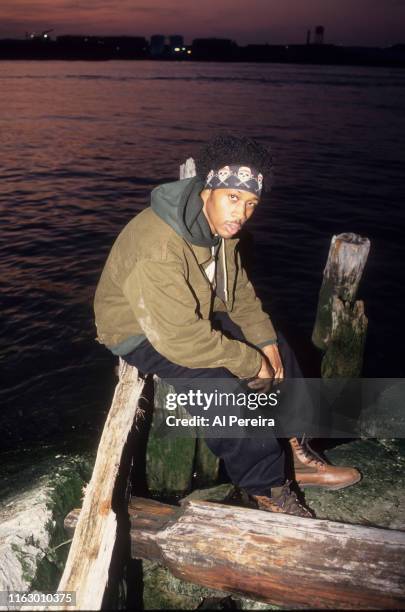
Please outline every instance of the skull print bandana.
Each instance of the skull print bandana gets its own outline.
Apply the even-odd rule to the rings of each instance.
[[[261,194],[263,183],[263,175],[253,168],[242,165],[226,165],[217,170],[210,170],[207,176],[205,184],[205,188],[211,189],[230,188],[235,188],[245,190],[253,193],[257,195]]]

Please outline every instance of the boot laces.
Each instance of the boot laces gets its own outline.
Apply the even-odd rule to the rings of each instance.
[[[325,465],[326,461],[315,451],[310,446],[305,434],[304,433],[299,443],[302,451],[306,459],[312,462],[316,465]]]
[[[290,488],[292,481],[286,481],[281,490],[280,495],[275,498],[274,497],[270,498],[280,507],[287,510],[297,506],[302,510],[306,511],[306,509],[299,501],[296,495]]]

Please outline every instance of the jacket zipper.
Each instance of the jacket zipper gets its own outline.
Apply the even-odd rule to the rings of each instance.
[[[223,263],[223,270],[224,286],[224,290],[225,302],[228,303],[228,291],[227,270],[226,263],[225,246],[225,242],[223,238],[222,239],[222,243]]]

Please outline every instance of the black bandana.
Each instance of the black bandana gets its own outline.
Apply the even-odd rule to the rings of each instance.
[[[262,190],[263,180],[263,175],[253,168],[245,165],[241,165],[227,165],[217,170],[210,170],[207,176],[205,184],[205,188],[211,189],[226,188],[235,188],[248,191],[260,196]]]

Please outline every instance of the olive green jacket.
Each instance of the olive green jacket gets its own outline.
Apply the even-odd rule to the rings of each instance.
[[[225,273],[227,292],[225,303],[215,297],[212,287],[203,270],[212,258],[210,247],[193,244],[173,228],[159,208],[159,215],[149,206],[128,223],[114,243],[98,284],[95,297],[95,310],[98,339],[116,354],[124,355],[130,352],[146,337],[158,352],[174,363],[191,368],[207,368],[224,367],[240,378],[256,376],[261,366],[261,354],[257,349],[243,342],[231,339],[212,329],[210,319],[214,310],[226,310],[236,324],[240,326],[248,342],[257,346],[275,343],[276,337],[274,329],[242,267],[238,250],[238,239],[225,239]],[[178,185],[187,181],[178,181],[172,185]]]

